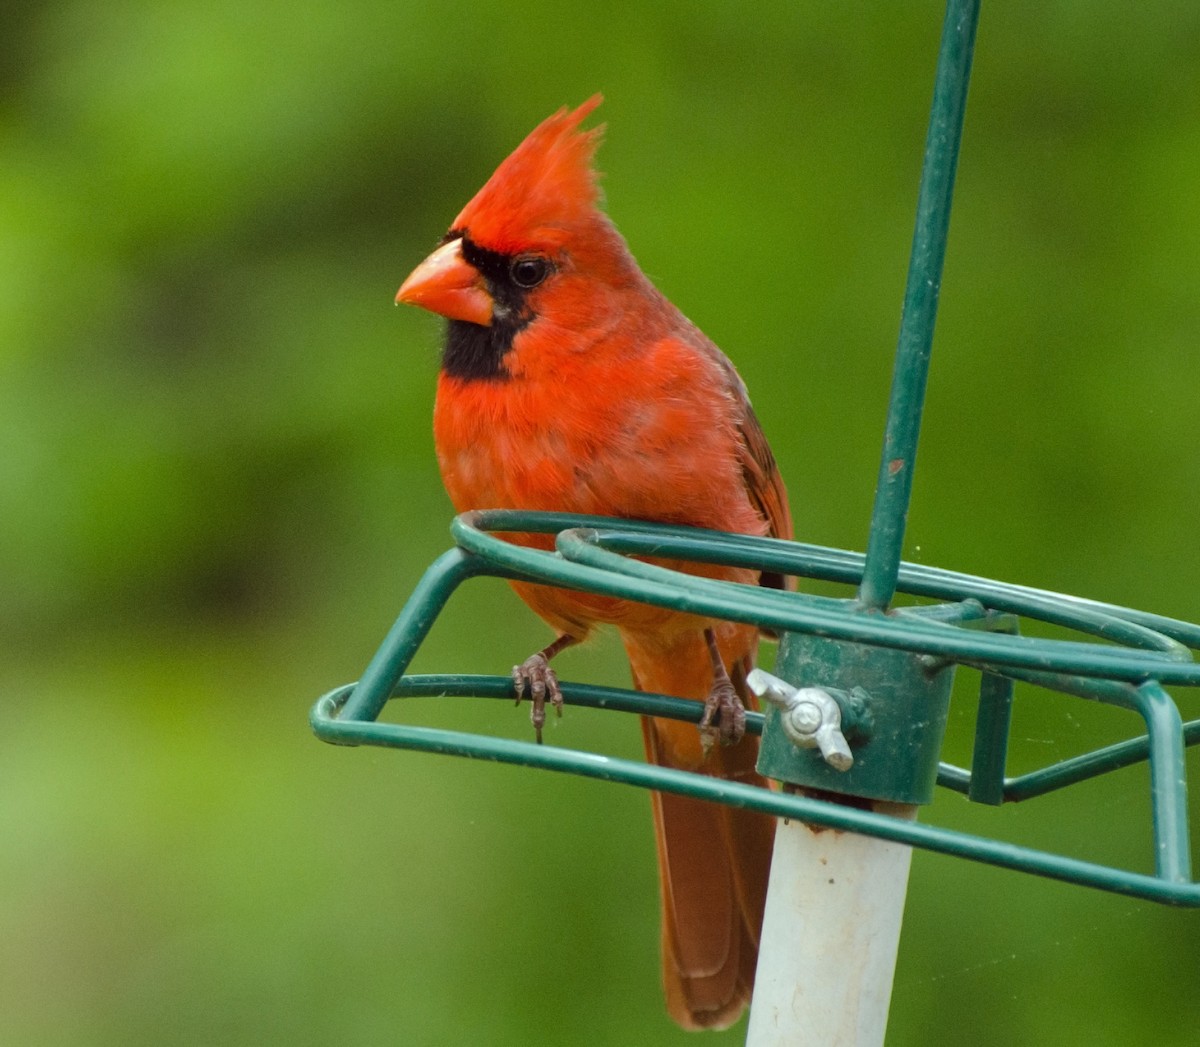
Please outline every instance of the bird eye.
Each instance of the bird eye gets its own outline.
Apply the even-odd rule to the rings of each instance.
[[[510,272],[513,282],[522,288],[529,289],[538,285],[548,276],[551,270],[551,263],[546,259],[539,256],[523,256],[515,259],[511,265]]]

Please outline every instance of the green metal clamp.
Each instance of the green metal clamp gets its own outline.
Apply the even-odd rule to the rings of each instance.
[[[927,804],[932,802],[954,674],[953,663],[928,664],[922,655],[799,633],[787,633],[782,637],[775,670],[787,680],[803,681],[805,686],[826,689],[842,707],[844,719],[849,696],[855,690],[864,693],[871,726],[852,741],[853,764],[843,771],[812,748],[797,748],[779,723],[783,713],[777,708],[768,711],[757,769],[765,777],[830,793],[902,804]]]

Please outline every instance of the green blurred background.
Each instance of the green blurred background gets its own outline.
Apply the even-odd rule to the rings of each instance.
[[[941,13],[938,3],[437,3],[49,1],[4,4],[0,81],[0,668],[7,714],[0,750],[0,1043],[19,1045],[266,1044],[674,1044],[688,1041],[664,1017],[658,984],[657,900],[647,798],[635,790],[437,758],[322,746],[306,727],[312,700],[360,672],[427,563],[448,544],[450,509],[435,472],[429,425],[440,329],[434,318],[390,306],[394,290],[502,157],[548,112],[603,89],[608,208],[649,274],[737,361],[780,460],[803,539],[863,548],[886,403]],[[918,561],[1199,618],[1200,570],[1194,543],[1200,463],[1195,407],[1200,381],[1200,8],[1185,0],[1134,5],[1013,0],[984,7],[906,556]],[[918,853],[914,868],[889,1036],[893,1045],[974,1044],[1195,1044],[1200,1033],[1198,916]],[[927,819],[1147,869],[1145,771],[1137,768],[1020,810],[987,811],[941,795]],[[502,671],[549,635],[500,583],[479,582],[455,602],[416,661],[419,670]],[[1129,716],[1032,693],[1018,704],[1013,765],[1019,771],[1137,729]],[[636,756],[636,724],[571,710],[549,741]],[[411,716],[527,737],[526,713],[445,702]],[[569,677],[620,684],[628,677],[610,637],[561,659]],[[966,761],[973,715],[965,676],[947,742],[949,757]],[[704,1042],[739,1043],[744,1026]]]

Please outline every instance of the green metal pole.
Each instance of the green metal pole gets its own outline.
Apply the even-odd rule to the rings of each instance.
[[[948,231],[953,188],[966,103],[980,0],[949,0],[943,29],[919,194],[917,215],[885,435],[859,601],[866,610],[886,610],[896,589],[920,427]]]

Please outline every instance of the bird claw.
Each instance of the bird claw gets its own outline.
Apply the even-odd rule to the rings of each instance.
[[[562,714],[563,698],[557,676],[544,654],[540,652],[529,657],[522,664],[512,667],[512,678],[518,706],[527,691],[531,702],[530,720],[534,728],[537,745],[542,743],[542,732],[546,719],[546,704],[548,700],[559,718]]]
[[[741,740],[746,731],[746,714],[744,705],[730,681],[726,679],[716,681],[705,702],[704,712],[699,724],[699,729],[702,747],[706,757],[717,742],[726,746],[735,744]]]

